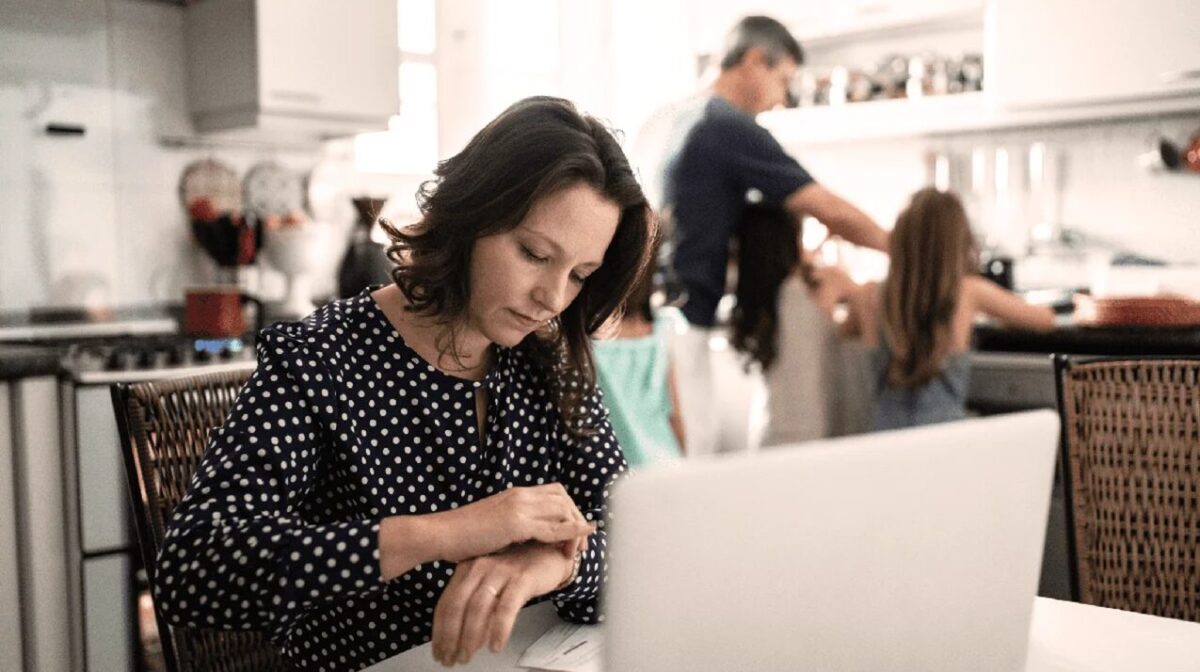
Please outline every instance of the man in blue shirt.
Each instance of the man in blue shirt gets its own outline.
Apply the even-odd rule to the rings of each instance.
[[[687,295],[682,311],[692,328],[681,349],[679,366],[692,380],[680,382],[697,404],[711,405],[713,392],[708,354],[709,331],[715,324],[717,305],[725,291],[729,243],[748,203],[763,203],[783,208],[797,217],[811,215],[828,227],[830,233],[859,245],[885,250],[888,236],[868,215],[818,183],[755,119],[756,115],[784,103],[792,80],[803,59],[801,46],[782,24],[766,16],[752,16],[742,19],[732,30],[711,93],[677,118],[674,136],[679,142],[665,164],[662,193],[673,224],[673,268]],[[689,428],[689,441],[702,453],[706,442],[717,443],[718,428]],[[694,404],[684,415],[712,425],[721,409],[697,409]]]

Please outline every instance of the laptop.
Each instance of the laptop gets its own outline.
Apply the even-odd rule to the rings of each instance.
[[[1031,616],[1038,581],[1059,430],[1058,415],[1045,410],[788,446],[756,454],[684,462],[635,472],[615,487],[609,530],[610,569],[606,591],[606,670],[625,672],[863,670],[1015,672],[1024,669]]]

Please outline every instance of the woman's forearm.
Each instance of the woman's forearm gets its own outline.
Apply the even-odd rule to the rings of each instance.
[[[388,581],[406,573],[419,565],[434,561],[442,558],[437,521],[433,515],[388,516],[381,523],[379,533],[379,552],[380,576],[383,581]]]

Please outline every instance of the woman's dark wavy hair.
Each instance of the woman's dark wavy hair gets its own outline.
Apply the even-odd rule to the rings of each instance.
[[[777,356],[778,330],[778,299],[780,288],[801,261],[799,241],[800,229],[798,221],[782,208],[762,205],[748,205],[738,225],[735,240],[737,251],[737,283],[735,293],[736,303],[731,316],[732,328],[731,343],[734,348],[759,363],[764,371],[772,366]]]
[[[568,187],[585,183],[620,208],[619,223],[599,268],[588,276],[576,299],[544,330],[530,334],[523,342],[549,381],[567,430],[577,437],[591,432],[593,418],[583,417],[580,400],[595,388],[595,372],[589,336],[618,310],[631,286],[647,262],[654,223],[649,205],[619,144],[606,126],[591,116],[579,112],[570,101],[549,97],[532,97],[516,102],[476,134],[461,152],[439,164],[434,179],[421,185],[416,198],[423,218],[406,228],[380,222],[392,241],[386,255],[395,264],[391,277],[410,303],[408,310],[435,317],[448,328],[438,343],[440,354],[458,358],[454,337],[468,310],[471,254],[476,239],[517,228],[535,202]]]

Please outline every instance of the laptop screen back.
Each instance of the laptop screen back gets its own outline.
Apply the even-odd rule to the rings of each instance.
[[[1040,411],[798,445],[757,454],[685,463],[633,473],[614,492],[609,539],[610,571],[605,593],[607,669],[621,672],[715,670],[964,670],[1016,672],[1024,667],[1031,611],[1039,574],[1059,424],[1053,411]]]

